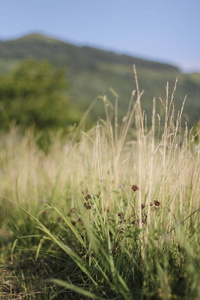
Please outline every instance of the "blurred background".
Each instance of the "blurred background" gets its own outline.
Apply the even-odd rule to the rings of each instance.
[[[112,104],[118,96],[119,113],[119,121],[125,115],[132,92],[136,87],[133,72],[133,64],[136,65],[140,90],[145,90],[142,99],[142,107],[147,114],[148,126],[151,122],[152,101],[155,96],[158,115],[162,117],[164,113],[159,97],[165,102],[166,94],[166,85],[169,81],[169,98],[173,91],[176,77],[178,81],[175,96],[175,108],[177,112],[180,108],[186,95],[187,95],[183,119],[190,127],[197,126],[200,119],[200,40],[199,36],[200,20],[199,16],[200,4],[199,0],[185,1],[176,0],[162,1],[154,0],[150,1],[146,0],[136,1],[104,0],[100,2],[88,0],[59,1],[51,0],[47,1],[3,0],[1,4],[0,21],[0,129],[7,132],[13,124],[19,125],[22,132],[33,125],[36,131],[57,130],[61,128],[68,133],[70,128],[79,122],[83,114],[97,97],[97,102],[92,109],[86,123],[87,129],[104,115],[104,108],[101,96],[106,95]]]

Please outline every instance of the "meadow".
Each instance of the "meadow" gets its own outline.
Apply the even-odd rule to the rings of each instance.
[[[136,90],[132,92],[127,113],[121,121],[118,117],[118,95],[112,105],[106,96],[102,97],[105,113],[105,120],[101,119],[87,132],[83,131],[82,125],[88,112],[77,127],[72,128],[70,135],[63,139],[61,131],[49,134],[51,141],[47,154],[38,146],[39,132],[36,136],[31,128],[22,136],[16,126],[11,127],[9,133],[2,133],[0,141],[0,175],[1,179],[0,190],[0,244],[1,248],[0,261],[0,299],[181,299],[200,299],[200,154],[199,133],[191,130],[181,120],[184,109],[184,99],[179,111],[174,110],[176,83],[171,94],[167,83],[165,99],[159,99],[163,108],[163,117],[156,113],[156,100],[152,99],[152,117],[148,121],[142,109],[142,93],[139,88],[135,71]]]

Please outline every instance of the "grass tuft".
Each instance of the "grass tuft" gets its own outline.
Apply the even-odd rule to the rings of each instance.
[[[200,148],[197,132],[195,137],[186,125],[182,126],[182,118],[184,103],[179,112],[175,112],[174,100],[177,81],[175,83],[173,93],[169,95],[169,83],[166,88],[166,98],[161,100],[163,111],[157,113],[155,98],[152,103],[152,119],[148,121],[141,105],[143,92],[140,91],[135,68],[136,91],[132,92],[127,114],[121,121],[118,116],[118,94],[111,90],[115,100],[113,106],[106,96],[101,99],[105,109],[105,120],[99,120],[96,125],[87,132],[81,132],[82,125],[90,109],[85,114],[82,122],[65,141],[61,140],[59,134],[51,134],[51,145],[47,154],[37,147],[37,138],[30,129],[24,136],[20,135],[17,127],[13,127],[8,134],[1,134],[0,161],[1,165],[0,210],[1,235],[0,242],[1,249],[0,264],[2,269],[0,277],[0,298],[7,299],[77,299],[198,299],[200,295],[200,198]]]

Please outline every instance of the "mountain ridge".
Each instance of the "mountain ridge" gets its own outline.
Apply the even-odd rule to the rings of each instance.
[[[129,63],[133,61],[134,59],[137,63],[144,64],[146,68],[146,66],[151,66],[149,65],[153,64],[155,68],[157,66],[159,69],[159,66],[165,68],[174,69],[172,70],[180,71],[178,67],[168,63],[165,63],[153,60],[146,59],[129,55],[125,54],[119,54],[113,51],[111,51],[100,49],[95,47],[91,47],[86,45],[79,46],[66,42],[53,38],[48,37],[41,34],[35,33],[33,33],[20,37],[16,39],[11,39],[4,41],[0,41],[0,43],[1,47],[7,44],[8,45],[12,45],[12,43],[19,43],[24,42],[26,43],[31,41],[32,42],[43,42],[48,43],[51,45],[56,45],[67,47],[73,47],[73,49],[86,51],[91,53],[95,50],[96,54],[104,53],[105,57],[107,55],[109,55],[109,59],[111,54],[112,55],[118,59],[120,59],[122,63]],[[0,48],[0,57],[2,57],[2,51]]]

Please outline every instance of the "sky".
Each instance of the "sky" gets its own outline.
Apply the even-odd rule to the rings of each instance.
[[[200,71],[200,0],[100,0],[28,0],[0,0],[0,40],[4,40],[15,39],[31,33],[37,33],[41,34],[81,46],[85,45],[102,49],[109,50],[122,54],[126,54],[146,59],[169,63],[177,66],[184,72]]]

